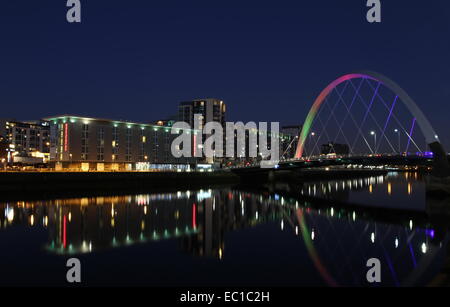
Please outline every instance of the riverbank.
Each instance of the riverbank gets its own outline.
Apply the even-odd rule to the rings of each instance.
[[[0,173],[0,199],[5,200],[36,198],[43,199],[55,197],[87,196],[88,195],[127,193],[134,193],[154,191],[167,191],[193,189],[208,188],[220,185],[232,185],[240,182],[239,176],[227,171],[219,171],[215,172],[96,172],[6,172]]]
[[[220,186],[242,184],[253,185],[257,186],[263,183],[272,182],[305,182],[317,180],[325,180],[349,178],[360,178],[372,176],[384,176],[388,171],[364,169],[358,170],[336,169],[305,169],[298,171],[292,171],[260,169],[250,170],[224,170],[212,172],[0,172],[0,200],[46,199],[64,197],[87,197],[91,195],[133,194],[137,193],[166,192],[194,189],[207,189]]]

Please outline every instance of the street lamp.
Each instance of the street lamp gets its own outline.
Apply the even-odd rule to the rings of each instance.
[[[374,152],[376,155],[376,151],[377,147],[376,149],[377,143],[377,135],[375,131],[371,131],[370,135],[371,134],[373,137],[374,135]]]
[[[311,132],[310,137],[310,143],[312,147],[311,149],[311,153],[310,157],[311,156],[313,155],[314,147],[313,142],[314,144],[313,138],[314,138],[316,134],[315,132]]]
[[[400,155],[401,153],[401,146],[400,133],[398,129],[395,129],[394,132],[395,133],[398,135],[398,151]]]

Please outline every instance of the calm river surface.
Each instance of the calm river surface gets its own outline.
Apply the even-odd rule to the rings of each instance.
[[[0,285],[66,285],[66,261],[74,256],[82,262],[82,280],[84,285],[103,286],[111,285],[170,286],[370,286],[366,279],[368,258],[379,258],[382,266],[382,286],[421,285],[436,284],[449,256],[446,230],[430,221],[425,213],[430,202],[425,195],[425,182],[415,173],[391,173],[386,176],[310,183],[295,188],[300,197],[288,196],[278,189],[247,190],[233,187],[165,193],[119,196],[107,196],[39,201],[0,202]],[[374,213],[384,209],[408,209],[407,213],[400,216]],[[336,205],[334,201],[362,206],[358,208]],[[312,197],[329,199],[317,205]]]

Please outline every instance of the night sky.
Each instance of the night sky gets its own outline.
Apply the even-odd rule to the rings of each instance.
[[[302,123],[314,99],[326,85],[343,74],[361,69],[377,71],[393,79],[409,93],[426,114],[445,143],[450,145],[450,131],[448,122],[450,111],[450,2],[446,0],[421,1],[383,0],[382,24],[369,24],[366,20],[366,0],[318,0],[302,1],[230,0],[226,1],[174,0],[155,1],[145,0],[82,0],[82,24],[69,24],[66,20],[66,0],[32,0],[26,1],[0,1],[0,118],[35,119],[58,114],[72,114],[147,122],[176,114],[178,102],[195,98],[214,97],[225,100],[228,106],[228,120],[279,121],[284,124]]]

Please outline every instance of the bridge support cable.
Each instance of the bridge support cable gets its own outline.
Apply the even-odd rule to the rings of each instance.
[[[286,159],[285,157],[287,152],[290,150],[291,150],[292,146],[295,141],[298,141],[299,137],[300,136],[295,136],[297,137],[294,137],[292,141],[290,143],[287,148],[282,155],[282,158],[285,159]]]
[[[354,155],[354,150],[353,150],[357,143],[359,137],[360,135],[363,139],[365,143],[371,152],[372,153],[374,153],[374,151],[367,140],[362,130],[362,126],[366,123],[367,117],[370,112],[370,108],[372,107],[375,97],[375,95],[374,94],[369,105],[366,110],[364,118],[361,123],[362,124],[358,124],[356,120],[352,114],[351,115],[350,109],[347,108],[347,111],[351,118],[355,126],[358,130],[358,133],[355,138],[354,142],[350,145],[350,143],[348,143],[350,148],[350,153]],[[359,95],[360,87],[356,89],[351,82],[351,80],[349,80],[350,83],[355,90],[355,96],[357,97],[361,95]],[[339,95],[340,100],[344,103],[342,95]],[[364,77],[361,82],[361,86],[363,82],[364,84]]]
[[[412,134],[413,134],[416,122],[416,121],[415,117],[412,122],[412,127],[411,125],[410,133],[408,135],[408,140],[407,145],[405,150],[406,154],[409,150],[410,144],[412,140]],[[414,140],[413,143],[415,144]]]
[[[395,107],[396,103],[398,99],[398,96],[396,96],[389,112],[389,114],[385,122],[385,124],[382,133],[382,139],[385,135],[386,131],[387,128],[393,113],[393,111]],[[377,152],[379,152],[381,144],[381,141],[378,145],[378,147],[376,149]]]
[[[342,94],[344,93],[346,88],[340,93],[339,92],[336,88],[334,90],[340,98],[336,103],[336,105],[339,105],[340,102],[344,105],[347,110],[347,113],[345,114],[351,114],[345,102],[342,98]],[[342,127],[343,126],[343,122],[340,123],[338,119],[336,117],[334,112],[332,112],[332,115],[338,127]],[[348,139],[343,132],[342,135],[344,139],[347,144],[351,144],[350,143]],[[330,140],[331,144],[334,144],[338,138],[339,137],[339,133],[334,139]],[[353,153],[352,148],[350,148],[350,152]],[[342,129],[343,128],[339,129],[342,130]]]
[[[327,148],[325,153],[335,153],[340,155],[393,154],[401,153],[402,143],[406,145],[406,152],[410,151],[412,146],[420,153],[426,152],[426,147],[439,142],[439,139],[427,118],[408,94],[393,81],[375,72],[354,72],[340,77],[329,84],[315,100],[306,118],[300,135],[295,158],[305,157],[304,150],[311,156],[317,152],[321,155],[324,139],[328,138]],[[422,136],[425,141],[425,149],[422,148]],[[400,140],[406,135],[407,139],[404,143]],[[410,121],[412,117],[413,123],[410,130]],[[416,131],[417,125],[420,129],[420,133]],[[373,135],[373,140],[369,137]]]
[[[370,109],[374,102],[376,97],[379,97],[378,93],[379,91],[379,89],[382,83],[380,82],[378,82],[377,89],[374,94],[374,97],[368,110],[368,112],[370,116],[374,122],[377,127],[379,131],[382,131],[381,127],[377,120],[370,110]],[[391,143],[387,137],[384,138],[392,149],[393,152],[395,152],[395,148],[393,147]],[[358,94],[358,95],[361,101],[366,105],[366,103],[359,93]],[[349,81],[353,88],[355,88],[352,81],[350,79]],[[369,85],[370,83],[366,80]]]
[[[339,124],[339,129],[337,135],[336,134],[336,139],[338,138],[340,133],[341,133],[344,135],[343,129],[344,125],[347,120],[350,115],[351,117],[351,110],[356,100],[357,96],[356,91],[355,94],[353,96],[352,101],[349,107],[348,108],[344,101],[344,105],[346,106],[347,112],[340,125]],[[362,79],[359,84],[358,87],[357,91],[358,93],[360,89],[364,82],[364,79]],[[350,149],[350,153],[353,154],[354,151],[352,146],[351,146],[349,142]],[[352,116],[352,119],[355,124],[356,122]],[[342,100],[342,96],[340,94],[340,96]]]
[[[412,133],[408,133],[407,129],[404,126],[395,114],[396,113],[392,114],[392,118],[396,121],[397,125],[399,125],[402,130],[404,131],[408,138],[408,140],[411,140],[416,147],[420,152],[423,152],[420,148],[412,138]],[[390,109],[389,108],[385,100],[382,96],[377,94],[379,100],[382,102],[386,109]],[[372,87],[373,90],[373,86],[369,83],[368,83],[370,87]],[[414,121],[416,121],[416,118],[414,118]],[[411,130],[412,132],[414,131],[412,130]],[[407,150],[404,151],[407,152]],[[409,144],[408,147],[409,149]]]
[[[327,119],[324,125],[323,121],[321,119],[320,114],[324,109],[325,108],[321,108],[317,117],[322,127],[322,129],[312,149],[311,153],[313,153],[316,148],[318,152],[318,155],[320,155],[321,151],[318,145],[321,138],[324,133],[325,133],[328,140],[330,142],[332,141],[327,131],[327,128],[329,123],[334,115],[334,112],[338,106],[338,104],[334,104],[333,109],[328,106],[329,97],[328,95],[325,99],[325,106],[326,104],[329,110],[330,108],[330,114]],[[349,84],[345,84],[344,87],[343,91],[345,91],[348,85]],[[311,157],[314,155],[310,155]]]

